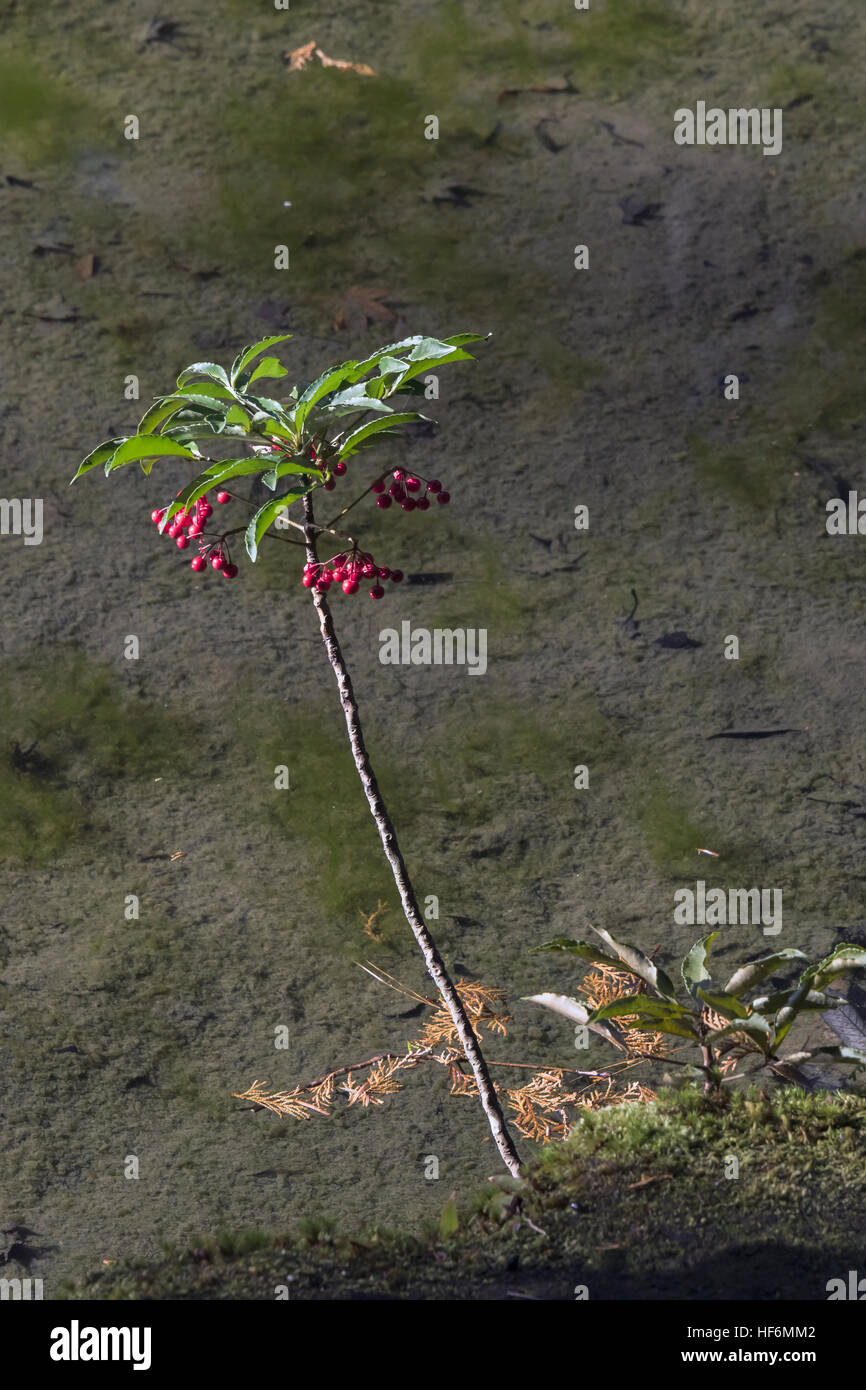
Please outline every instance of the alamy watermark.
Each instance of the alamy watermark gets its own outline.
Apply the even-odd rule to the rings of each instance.
[[[674,112],[674,141],[679,145],[762,145],[764,156],[776,156],[782,151],[782,124],[783,112],[781,108],[707,108],[706,101],[697,101],[695,112],[688,108],[680,108]]]
[[[412,631],[410,620],[403,620],[400,632],[392,628],[382,629],[379,634],[380,647],[379,659],[382,664],[422,665],[466,665],[469,675],[483,675],[487,668],[487,629],[433,629],[417,628]]]
[[[23,536],[25,545],[40,545],[43,538],[43,499],[39,498],[33,499],[29,498],[21,499],[0,499],[0,535],[4,536],[8,535]]]
[[[720,888],[706,889],[705,881],[697,880],[694,891],[688,888],[675,890],[674,922],[679,925],[762,925],[764,935],[776,936],[782,929],[782,889],[731,889],[726,892]]]

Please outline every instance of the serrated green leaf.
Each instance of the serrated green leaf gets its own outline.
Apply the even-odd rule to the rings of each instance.
[[[681,973],[684,984],[690,995],[694,998],[698,997],[697,992],[699,987],[710,983],[710,977],[707,968],[707,962],[712,946],[719,936],[720,932],[713,932],[694,943],[688,953],[681,962]]]
[[[248,380],[248,374],[245,370],[256,357],[277,343],[285,341],[291,338],[292,334],[282,334],[265,338],[254,344],[243,348],[234,361],[230,373],[230,378],[232,385],[243,386],[245,381]],[[239,380],[242,376],[244,380]]]
[[[725,993],[736,996],[742,995],[745,991],[782,968],[787,961],[798,959],[807,960],[805,953],[796,949],[789,948],[768,955],[748,963],[736,970],[725,986]]]
[[[140,435],[151,433],[161,424],[181,410],[184,403],[184,398],[176,395],[157,398],[147,410],[139,423],[136,433]]]
[[[275,520],[310,489],[306,488],[268,501],[259,509],[251,520],[244,535],[244,543],[251,561],[256,562],[259,544],[263,536]]]
[[[159,435],[132,436],[118,447],[112,458],[105,465],[106,474],[130,462],[168,455],[174,455],[192,459],[196,457],[195,453],[187,446],[173,439]]]
[[[332,392],[336,391],[349,377],[351,371],[357,364],[353,359],[328,370],[304,389],[290,415],[291,422],[298,431],[302,430],[308,415],[315,405]]]
[[[362,425],[350,433],[340,445],[337,457],[342,460],[348,458],[358,450],[364,442],[374,436],[397,428],[403,424],[418,421],[422,421],[428,418],[418,412],[395,412],[385,417],[381,417]]]
[[[228,375],[220,365],[210,362],[195,362],[181,372],[177,379],[177,386],[180,390],[194,377],[201,376],[219,383],[231,390],[231,386]]]
[[[654,966],[647,956],[637,948],[626,943],[617,942],[608,932],[593,926],[593,930],[628,969],[632,973],[643,979],[662,996],[676,1003],[676,994],[671,980],[662,969]]]

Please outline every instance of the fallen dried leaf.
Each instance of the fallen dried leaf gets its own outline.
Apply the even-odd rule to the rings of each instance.
[[[82,280],[90,278],[94,275],[97,263],[96,258],[93,254],[85,254],[78,258],[74,264],[74,273],[77,279]]]
[[[343,332],[354,325],[363,328],[369,323],[392,323],[396,316],[381,300],[393,293],[387,289],[355,285],[350,287],[332,301],[336,304],[334,328]],[[357,325],[357,320],[363,315],[363,323]]]
[[[317,45],[315,39],[309,43],[294,50],[287,50],[281,55],[290,72],[299,71],[306,67],[315,55],[323,67],[333,67],[343,70],[350,70],[363,75],[376,76],[374,70],[365,64],[333,59],[327,56]]]
[[[629,1189],[635,1189],[644,1187],[654,1182],[673,1178],[672,1174],[651,1175],[643,1173],[640,1180],[628,1185]]]

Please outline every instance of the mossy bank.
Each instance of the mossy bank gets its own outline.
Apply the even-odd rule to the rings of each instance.
[[[526,1169],[524,1182],[495,1177],[486,1189],[445,1200],[441,1226],[414,1236],[379,1228],[346,1235],[326,1219],[309,1219],[289,1236],[256,1231],[219,1234],[151,1263],[125,1263],[67,1284],[61,1296],[73,1299],[156,1300],[391,1299],[530,1299],[826,1300],[828,1282],[862,1267],[866,1224],[866,1102],[853,1095],[750,1091],[719,1105],[690,1090],[646,1102],[586,1113],[567,1141],[545,1147]]]

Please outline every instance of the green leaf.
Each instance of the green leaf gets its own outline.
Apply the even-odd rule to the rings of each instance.
[[[177,495],[168,506],[159,527],[161,533],[170,525],[172,517],[178,512],[184,510],[211,489],[236,477],[254,475],[262,471],[262,463],[260,459],[249,457],[217,461],[211,464]]]
[[[371,411],[392,415],[393,409],[377,398],[369,394],[365,384],[353,386],[336,393],[328,402],[316,404],[316,417],[339,418],[348,414]]]
[[[719,936],[720,932],[714,932],[695,942],[681,964],[681,973],[683,981],[690,995],[694,998],[698,998],[698,988],[710,983],[710,976],[706,965],[712,946]]]
[[[625,1015],[639,1015],[643,1019],[669,1019],[694,1018],[692,1012],[679,1004],[644,994],[637,994],[630,996],[621,996],[590,1012],[590,1017],[594,1022]]]
[[[801,977],[801,983],[805,984],[808,980],[811,988],[820,990],[824,988],[840,975],[855,970],[866,968],[866,949],[851,943],[840,943],[830,955],[805,971]]]
[[[311,409],[327,395],[336,390],[350,377],[350,372],[358,364],[353,360],[330,369],[306,387],[294,408],[290,413],[292,423],[300,432]]]
[[[638,949],[628,944],[618,942],[607,932],[593,926],[592,928],[596,933],[628,969],[632,973],[643,979],[661,995],[676,1003],[676,994],[671,980],[663,970],[654,966],[650,960]]]
[[[173,439],[162,436],[147,436],[132,436],[121,444],[105,467],[106,474],[130,462],[168,455],[175,455],[192,459],[197,455],[186,446]]]
[[[573,998],[549,993],[543,993],[532,996],[524,996],[522,1001],[535,1003],[569,1019],[575,1023],[585,1026],[615,1045],[621,1043],[615,1032],[600,1023],[591,1022],[589,1011],[581,1002]]]
[[[719,1029],[713,1030],[706,1035],[705,1041],[712,1043],[737,1033],[743,1033],[753,1041],[767,1057],[771,1053],[773,1044],[773,1033],[769,1022],[764,1018],[758,1015],[753,1014],[746,1018],[730,1023]]]
[[[235,404],[226,412],[225,419],[227,424],[232,425],[240,425],[245,433],[249,431],[250,423],[250,418],[246,411],[240,406]]]
[[[88,454],[79,466],[75,475],[70,481],[70,485],[80,477],[91,469],[111,460],[119,446],[125,442],[128,437],[119,437],[104,442]]]
[[[700,1037],[695,1017],[690,1011],[677,1004],[645,995],[635,995],[630,997],[617,999],[593,1011],[588,1018],[588,1025],[616,1017],[620,1026],[626,1029],[641,1028],[648,1024],[648,1031],[657,1031],[684,1037],[694,1042]],[[624,1019],[622,1015],[632,1015]]]
[[[196,362],[183,370],[177,379],[177,387],[181,390],[193,377],[202,376],[219,383],[231,390],[231,386],[228,375],[222,367],[217,364],[209,362]]]
[[[157,398],[148,409],[140,421],[136,433],[141,434],[152,433],[158,426],[182,409],[184,402],[184,398],[176,395]]]
[[[561,937],[557,938],[531,949],[530,953],[549,952],[563,952],[587,959],[595,963],[607,965],[617,969],[622,969],[622,962],[618,957],[606,955],[589,943]]]
[[[853,1064],[858,1067],[866,1065],[866,1052],[850,1047],[838,1045],[820,1046],[809,1051],[790,1054],[778,1059],[782,1063],[796,1064],[809,1061],[818,1056],[824,1056],[834,1061]]]
[[[207,381],[193,381],[189,390],[204,404],[214,409],[218,402],[232,402],[236,400],[236,393],[225,386]]]
[[[701,1002],[705,1003],[716,1012],[728,1018],[744,1019],[749,1016],[749,1009],[736,998],[722,991],[716,991],[698,986],[695,997]]]
[[[767,1016],[774,1016],[791,1001],[799,993],[798,1012],[819,1012],[829,1010],[837,1006],[839,999],[826,993],[808,990],[803,995],[803,987],[798,985],[770,995],[757,997],[751,1001],[752,1011]]]
[[[410,355],[410,366],[396,382],[389,393],[400,390],[403,383],[438,366],[464,360],[473,360],[472,355],[455,346],[450,345],[440,340],[428,338],[423,338],[413,349]]]
[[[262,537],[279,515],[285,512],[289,506],[310,491],[309,487],[268,501],[258,510],[248,525],[244,538],[245,546],[251,561],[256,562],[259,544]]]
[[[247,385],[251,385],[255,381],[261,378],[281,378],[288,374],[287,370],[276,357],[271,356],[263,359],[248,378]]]
[[[405,423],[424,420],[428,418],[418,412],[403,412],[381,417],[362,425],[350,433],[339,447],[338,454],[339,459],[344,459],[355,453],[361,446],[363,442],[373,436],[396,428]]]
[[[440,1219],[440,1237],[446,1238],[456,1234],[459,1226],[457,1208],[453,1193],[446,1203]]]
[[[243,386],[249,375],[245,370],[260,354],[277,343],[285,341],[291,338],[292,334],[282,334],[265,338],[254,344],[243,348],[233,362],[230,374],[230,379],[233,386],[238,385]]]
[[[789,948],[765,956],[743,965],[733,974],[725,986],[725,992],[730,995],[739,996],[754,985],[759,983],[768,976],[777,973],[788,961],[798,959],[804,960],[808,957],[801,951]]]
[[[315,475],[318,483],[321,475],[316,472],[309,463],[301,464],[289,460],[285,460],[262,474],[262,483],[270,489],[274,490],[279,479],[284,476],[291,474],[305,474],[311,476]]]

